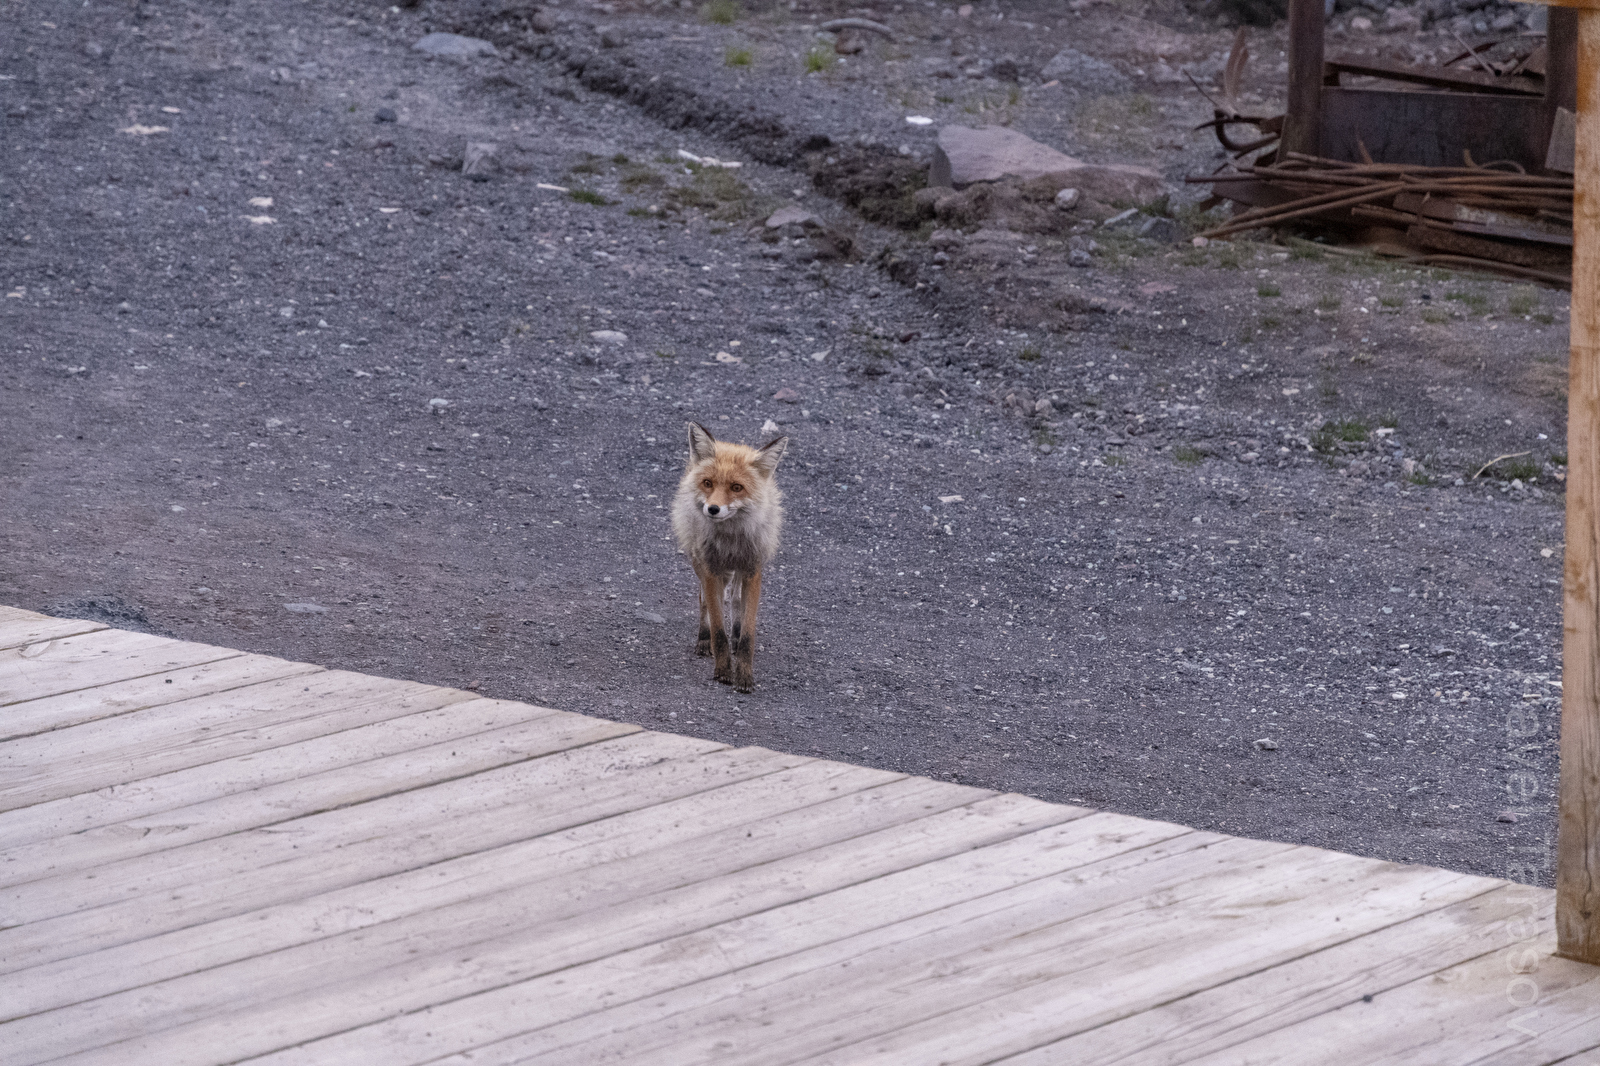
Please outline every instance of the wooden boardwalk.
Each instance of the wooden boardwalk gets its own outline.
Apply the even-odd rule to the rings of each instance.
[[[1600,969],[1551,957],[1551,892],[1478,877],[1212,833],[826,761],[645,731],[631,725],[0,608],[0,1062],[172,1066],[247,1062],[283,1066],[466,1064],[1009,1064],[1600,1064]]]

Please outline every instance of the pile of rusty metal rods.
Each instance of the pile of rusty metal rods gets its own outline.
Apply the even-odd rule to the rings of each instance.
[[[1242,166],[1231,172],[1186,179],[1192,183],[1263,182],[1288,191],[1303,191],[1307,194],[1282,204],[1250,209],[1200,236],[1215,238],[1307,217],[1343,211],[1361,205],[1378,203],[1402,194],[1425,194],[1447,198],[1462,205],[1530,215],[1546,212],[1570,217],[1573,201],[1573,180],[1477,167],[1452,168],[1370,163],[1350,163],[1290,153],[1288,163],[1268,167]]]

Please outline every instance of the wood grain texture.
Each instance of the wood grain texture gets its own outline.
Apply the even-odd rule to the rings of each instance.
[[[1555,892],[1274,842],[1246,840],[812,758],[640,730],[637,726],[148,636],[96,629],[0,648],[0,689],[14,696],[1,756],[0,898],[0,1061],[115,1066],[383,1066],[921,1064],[1297,1063],[1475,1062],[1485,1066],[1586,1062],[1600,1046],[1593,1018],[1600,970],[1548,955],[1555,942]],[[0,609],[0,627],[35,635],[56,622]]]
[[[1564,605],[1563,702],[1561,723],[1556,925],[1558,952],[1567,958],[1600,965],[1600,9],[1579,13],[1579,61],[1574,216],[1573,292],[1571,318],[1567,502]]]

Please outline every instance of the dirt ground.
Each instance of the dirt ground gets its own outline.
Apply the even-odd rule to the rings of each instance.
[[[808,753],[1250,835],[1549,883],[1558,706],[1566,294],[1337,254],[1303,242],[1156,243],[1094,216],[973,217],[963,226],[899,217],[942,124],[1007,124],[1085,160],[1151,165],[1170,181],[1176,226],[1191,233],[1205,189],[1180,183],[1219,164],[1205,103],[1180,70],[1213,83],[1233,30],[1167,3],[980,4],[966,17],[943,5],[645,8],[426,1],[411,10],[366,3],[0,0],[0,353],[0,600],[338,667],[451,685],[733,742]],[[787,433],[788,538],[764,600],[755,693],[733,694],[694,656],[694,579],[671,543],[665,517],[691,417],[736,440]],[[840,59],[816,24],[851,13],[885,20],[897,36]],[[1281,31],[1256,31],[1253,92],[1265,108],[1282,96]],[[490,38],[499,57],[429,59],[410,46],[433,29]],[[1338,32],[1331,39],[1371,51],[1440,49],[1442,38]],[[767,232],[760,221],[786,203],[815,212],[822,228]],[[1066,46],[1108,63],[1049,80],[1043,72]],[[462,173],[469,143],[498,145],[483,174]],[[693,166],[680,151],[744,166]]]

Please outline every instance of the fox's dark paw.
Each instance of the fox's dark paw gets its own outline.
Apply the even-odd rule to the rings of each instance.
[[[733,678],[731,672],[727,671],[716,671],[713,675],[714,681],[728,685],[734,684]]]
[[[695,654],[699,657],[709,657],[713,654],[710,639],[704,639],[697,642],[695,646]]]
[[[732,672],[732,684],[738,692],[748,693],[754,689],[753,668],[748,664],[735,661]]]

